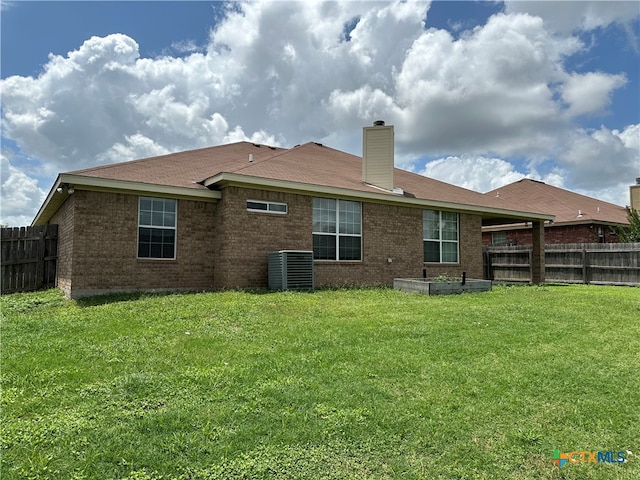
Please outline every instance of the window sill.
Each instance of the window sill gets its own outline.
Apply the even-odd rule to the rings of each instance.
[[[140,257],[136,257],[136,260],[142,262],[154,262],[158,261],[165,262],[170,262],[178,260],[175,258],[158,258]]]
[[[266,215],[287,216],[290,214],[287,212],[268,211],[258,210],[252,210],[246,209],[247,213],[252,214]]]
[[[314,260],[314,264],[329,265],[334,265],[332,264],[341,265],[346,265],[363,264],[362,260],[339,260],[341,261],[335,260]]]

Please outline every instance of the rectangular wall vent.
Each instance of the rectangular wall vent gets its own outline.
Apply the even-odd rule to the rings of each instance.
[[[312,290],[314,286],[313,251],[304,251],[283,250],[275,252],[268,253],[268,284],[270,289],[275,290]]]

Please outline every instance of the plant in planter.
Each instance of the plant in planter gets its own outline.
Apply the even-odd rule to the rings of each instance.
[[[431,281],[439,283],[452,282],[459,282],[461,281],[461,277],[455,277],[451,276],[446,273],[445,273],[433,278]]]
[[[424,279],[394,279],[394,288],[406,292],[417,292],[429,295],[440,295],[486,291],[492,290],[492,282],[489,280],[466,279],[466,272],[463,272],[462,277],[452,277],[445,273],[438,276],[430,280]]]

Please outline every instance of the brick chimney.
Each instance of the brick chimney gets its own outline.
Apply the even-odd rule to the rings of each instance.
[[[388,190],[394,190],[394,185],[393,173],[394,165],[394,130],[392,125],[386,126],[384,121],[379,120],[374,122],[372,127],[363,127],[363,182]]]

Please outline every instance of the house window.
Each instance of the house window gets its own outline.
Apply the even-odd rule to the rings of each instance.
[[[506,245],[507,241],[506,232],[502,231],[503,232],[493,232],[491,233],[492,241],[492,245]]]
[[[313,251],[315,260],[359,261],[362,257],[361,226],[361,202],[323,198],[313,198]]]
[[[169,259],[175,259],[176,229],[176,209],[177,201],[173,199],[168,199],[140,197],[139,202],[138,241],[138,258]]]
[[[450,212],[431,210],[423,210],[423,237],[424,261],[434,263],[458,263],[459,254],[458,250],[458,215],[456,212]]]
[[[263,212],[281,214],[287,214],[287,204],[285,203],[272,202],[255,200],[247,200],[247,210],[253,212]]]

